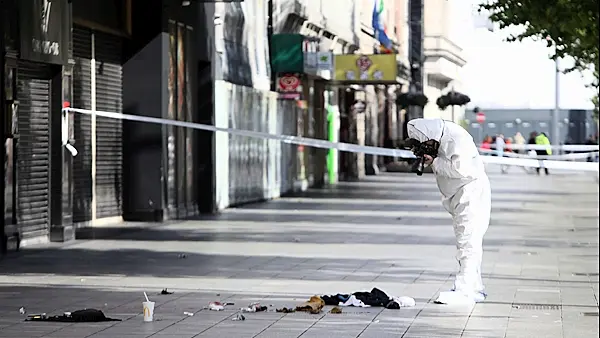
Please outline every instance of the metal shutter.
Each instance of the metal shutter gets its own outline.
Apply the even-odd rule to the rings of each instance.
[[[96,175],[95,179],[96,203],[96,217],[100,218],[118,216],[122,216],[122,124],[120,120],[96,117]],[[96,79],[95,87],[96,103],[96,111],[122,112],[122,75],[121,56],[123,44],[121,38],[98,32],[94,32],[95,71]],[[84,222],[92,219],[92,121],[91,116],[76,114],[75,131],[76,147],[80,153],[76,158],[74,164],[74,222]],[[73,31],[73,51],[75,60],[73,89],[74,93],[73,107],[87,109],[92,109],[92,78],[91,74],[92,46],[92,30],[76,26]]]
[[[96,196],[97,214],[98,218],[118,216],[122,215],[122,202],[121,198],[122,186],[122,120],[98,117],[96,124]],[[122,67],[121,63],[123,43],[121,38],[107,34],[95,32],[96,72],[96,110],[122,113]]]
[[[88,221],[92,220],[92,152],[91,141],[92,133],[91,116],[80,114],[74,114],[74,137],[75,141],[74,145],[77,149],[79,153],[73,160],[73,222],[76,223]],[[73,54],[75,62],[73,70],[73,99],[72,105],[74,108],[91,109],[91,51],[91,33],[88,29],[76,28],[73,29]]]
[[[50,75],[45,68],[26,63],[20,63],[18,70],[18,96],[19,104],[17,117],[18,129],[18,138],[16,150],[17,176],[17,222],[23,239],[48,235],[49,230],[49,120],[51,83],[49,79]]]

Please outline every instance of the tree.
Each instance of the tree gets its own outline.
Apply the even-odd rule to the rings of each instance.
[[[500,29],[516,26],[520,26],[524,28],[521,34],[509,36],[509,41],[520,41],[527,38],[532,38],[538,40],[546,40],[549,47],[555,46],[551,59],[562,58],[569,55],[575,62],[574,66],[566,71],[590,69],[593,64],[597,70],[599,61],[599,6],[600,0],[483,0],[487,2],[480,5],[479,10],[485,10],[489,12],[491,21],[499,24]],[[596,87],[598,82],[597,71],[596,73]]]

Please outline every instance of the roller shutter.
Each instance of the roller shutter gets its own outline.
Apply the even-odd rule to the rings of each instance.
[[[51,75],[48,70],[41,65],[20,62],[18,70],[18,96],[19,104],[17,116],[18,135],[16,139],[17,187],[17,222],[23,239],[41,236],[47,236],[49,232],[49,168],[50,151],[49,145],[49,130]]]
[[[73,30],[73,51],[75,60],[74,77],[74,93],[73,106],[79,108],[92,109],[92,96],[95,94],[96,110],[101,111],[122,112],[122,72],[121,59],[123,44],[121,38],[98,32],[93,32],[87,28],[77,27]],[[95,178],[96,204],[96,218],[122,216],[122,121],[97,116],[96,121],[96,174]],[[92,220],[92,139],[93,135],[91,117],[78,114],[75,124],[76,145],[83,155],[74,164],[74,221],[79,222]],[[91,70],[93,57],[95,60],[95,92],[92,94],[92,77]]]
[[[92,148],[91,143],[92,137],[91,116],[80,114],[74,114],[74,145],[78,150],[79,154],[73,160],[73,219],[74,223],[78,223],[92,220]],[[92,109],[91,102],[91,62],[92,54],[91,41],[91,33],[88,29],[75,28],[73,31],[73,53],[75,64],[73,70],[73,99],[72,106],[75,108],[88,109]]]
[[[98,218],[118,216],[122,215],[122,127],[122,120],[98,117],[96,123],[97,150],[96,155],[96,180],[97,214]],[[96,110],[122,113],[122,64],[121,66],[123,44],[122,39],[118,37],[102,33],[95,33],[96,73]]]

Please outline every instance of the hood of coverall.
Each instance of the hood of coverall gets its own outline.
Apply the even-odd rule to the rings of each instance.
[[[418,140],[420,142],[424,142],[432,139],[440,142],[442,137],[445,123],[442,119],[429,119],[420,118],[409,121],[407,127],[408,137]]]

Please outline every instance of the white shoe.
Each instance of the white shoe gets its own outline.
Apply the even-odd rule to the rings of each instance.
[[[473,305],[478,302],[485,300],[486,295],[481,292],[474,294],[469,294],[461,292],[455,291],[444,291],[439,294],[437,299],[433,302],[440,304],[455,305]]]

